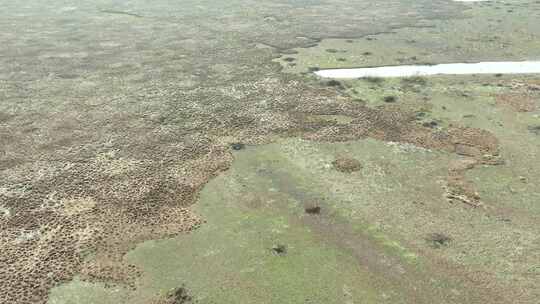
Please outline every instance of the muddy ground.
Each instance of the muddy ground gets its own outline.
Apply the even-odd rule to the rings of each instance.
[[[539,190],[540,78],[534,75],[512,76],[502,75],[335,81],[317,79],[310,71],[323,68],[465,61],[538,59],[540,3],[532,1],[495,1],[465,4],[447,1],[180,1],[58,1],[0,2],[0,104],[0,303],[534,303],[540,296]]]

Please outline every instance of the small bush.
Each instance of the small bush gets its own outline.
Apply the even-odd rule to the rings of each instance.
[[[345,89],[345,87],[340,81],[334,80],[333,79],[326,82],[325,81],[325,85],[330,87],[334,87],[338,89]]]
[[[386,96],[383,98],[384,102],[389,103],[393,103],[397,101],[397,97],[392,95],[388,96]]]
[[[287,253],[287,249],[286,245],[280,244],[278,244],[272,247],[272,252],[278,255],[285,255]]]
[[[310,207],[306,207],[305,210],[306,213],[309,214],[315,215],[316,214],[320,214],[321,210],[321,207],[317,206],[312,206]]]
[[[432,247],[437,248],[448,245],[448,244],[452,239],[448,236],[442,233],[431,233],[426,237],[426,241],[431,244]]]

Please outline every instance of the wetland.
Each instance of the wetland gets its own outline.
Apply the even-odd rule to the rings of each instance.
[[[508,75],[493,62],[539,63],[540,57],[540,2],[527,0],[469,1],[351,1],[347,0],[211,1],[30,1],[23,3],[0,0],[4,9],[0,14],[0,303],[99,304],[270,303],[536,303],[540,295],[540,75],[523,67]],[[434,69],[454,63],[472,64],[486,62],[486,73],[453,73],[347,74],[324,74],[332,71],[404,66]]]

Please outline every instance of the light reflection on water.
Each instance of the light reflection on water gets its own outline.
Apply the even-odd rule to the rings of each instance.
[[[459,63],[428,65],[415,65],[389,66],[365,68],[335,69],[322,70],[314,72],[319,76],[325,78],[345,78],[380,77],[405,77],[416,76],[439,75],[455,75],[478,74],[531,74],[540,73],[540,61],[518,61],[516,62],[490,62],[468,63]]]

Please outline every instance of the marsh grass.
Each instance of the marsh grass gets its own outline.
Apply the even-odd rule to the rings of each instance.
[[[368,76],[369,77],[364,77],[359,79],[364,80],[370,83],[377,84],[381,85],[384,81],[384,78],[380,77]]]
[[[413,76],[409,77],[406,77],[401,80],[401,82],[405,85],[419,85],[423,86],[427,84],[427,82],[428,82],[426,78],[421,76]]]

